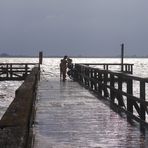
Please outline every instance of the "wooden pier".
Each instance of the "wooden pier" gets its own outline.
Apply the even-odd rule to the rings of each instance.
[[[47,147],[56,148],[76,148],[121,147],[131,147],[129,148],[141,147],[146,148],[148,144],[148,131],[147,127],[148,123],[148,101],[146,100],[147,94],[146,90],[148,86],[148,79],[137,77],[132,75],[133,71],[133,64],[123,64],[122,71],[110,71],[110,66],[121,66],[120,64],[108,63],[87,63],[75,64],[73,75],[73,80],[67,78],[66,82],[60,81],[60,76],[53,72],[53,68],[48,67],[48,70],[41,67],[41,73],[39,71],[33,76],[29,75],[29,67],[34,65],[28,64],[13,66],[17,63],[12,63],[7,66],[8,71],[1,75],[11,80],[14,78],[19,80],[23,79],[25,74],[28,75],[26,81],[19,90],[15,91],[17,96],[0,122],[0,132],[1,134],[0,147],[8,146],[11,148],[17,148],[19,143],[20,148],[49,148]],[[135,84],[136,82],[136,87],[139,91],[138,95],[135,95]],[[19,70],[21,74],[17,74],[14,72],[18,71],[17,67],[21,67]],[[94,65],[102,66],[102,68],[93,68]],[[30,94],[24,92],[24,90],[29,92],[31,90]],[[23,134],[23,144],[21,139]],[[14,131],[17,126],[17,130],[15,133]],[[37,83],[40,75],[40,81]],[[16,145],[11,147],[12,143]],[[17,101],[22,105],[20,106]],[[17,139],[12,137],[16,137],[17,134]],[[24,112],[26,108],[28,110]],[[22,103],[24,103],[23,108]]]
[[[103,94],[108,98],[110,94],[109,89],[111,88],[104,89],[103,84],[104,80],[99,73],[99,70],[93,69],[85,65],[79,65],[75,65],[77,69],[81,69],[83,73],[77,73],[77,81],[72,81],[74,80],[67,79],[65,83],[60,79],[58,75],[52,71],[53,74],[51,74],[50,68],[42,71],[40,81],[38,85],[38,88],[36,104],[36,113],[33,130],[34,132],[33,148],[98,148],[104,148],[111,147],[109,148],[117,147],[115,148],[122,147],[139,148],[141,147],[146,148],[148,144],[148,130],[146,129],[143,131],[140,130],[140,124],[137,122],[127,122],[126,116],[122,112],[118,112],[119,110],[114,111],[110,103],[107,99],[104,99]],[[112,85],[111,90],[112,96],[113,103],[117,95],[114,87]],[[94,90],[96,89],[97,95],[92,91],[87,90],[82,86],[86,86]],[[92,78],[88,78],[88,69],[89,71],[89,75],[96,75],[97,79]],[[76,82],[83,82],[84,85],[80,85],[80,84]],[[120,99],[119,104],[122,105],[122,99]],[[107,72],[105,69],[100,72]],[[93,71],[96,70],[96,73]],[[110,84],[113,85],[113,82]],[[97,77],[101,78],[101,80]]]
[[[39,63],[0,63],[0,81],[11,80],[13,81],[14,79],[14,81],[23,80],[27,77],[28,74],[30,74],[31,70],[34,66],[38,64]]]

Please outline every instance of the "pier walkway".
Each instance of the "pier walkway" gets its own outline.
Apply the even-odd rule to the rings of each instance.
[[[111,109],[101,98],[99,99],[92,94],[92,93],[81,86],[76,82],[69,79],[65,82],[61,81],[60,80],[58,75],[47,72],[41,72],[41,79],[38,85],[38,89],[36,105],[36,114],[34,128],[34,148],[119,148],[146,148],[148,145],[148,131],[142,132],[139,129],[138,124],[131,125],[131,124],[127,122],[126,117],[122,117]]]

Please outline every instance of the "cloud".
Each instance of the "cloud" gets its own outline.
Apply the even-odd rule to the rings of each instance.
[[[24,0],[14,0],[12,1],[6,0],[0,2],[0,33],[0,48],[5,49],[11,52],[11,49],[16,49],[16,52],[25,52],[27,48],[28,55],[33,50],[45,49],[48,54],[62,54],[62,50],[64,53],[66,48],[68,52],[72,54],[82,54],[93,55],[100,54],[98,55],[111,54],[116,54],[120,46],[121,42],[125,42],[129,51],[126,53],[131,52],[138,53],[139,48],[142,49],[147,49],[148,45],[147,44],[148,32],[147,28],[148,24],[147,9],[148,1],[142,0],[100,0]],[[145,54],[145,50],[141,50],[141,53]]]

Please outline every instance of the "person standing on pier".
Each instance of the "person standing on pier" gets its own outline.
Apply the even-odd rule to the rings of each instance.
[[[63,74],[62,69],[63,59],[61,59],[60,64],[60,80],[62,78]]]
[[[67,63],[68,71],[67,73],[69,77],[70,78],[72,79],[73,77],[73,66],[72,59],[70,58],[67,59],[68,65]]]
[[[69,57],[65,56],[64,57],[61,61],[60,66],[60,78],[63,77],[63,81],[67,80],[66,79],[67,67],[67,58]]]

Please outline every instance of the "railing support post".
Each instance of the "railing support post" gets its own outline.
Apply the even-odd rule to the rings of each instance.
[[[141,100],[145,100],[145,82],[141,81],[140,84],[140,98]],[[140,118],[145,121],[145,106],[144,108],[143,104],[140,104]]]
[[[90,79],[91,82],[90,83],[92,91],[94,88],[94,83],[92,79],[94,79],[94,70],[93,69],[89,70],[91,71],[91,81]]]
[[[98,86],[98,92],[101,96],[102,94],[102,73],[99,72],[98,75],[98,83],[99,81]]]
[[[94,88],[97,93],[98,90],[98,86],[97,88],[98,83],[99,82],[95,81],[94,86],[96,88]],[[97,80],[97,71],[95,69],[94,74],[94,79]]]
[[[131,80],[127,80],[127,93],[131,95],[133,95],[133,81]],[[133,112],[133,100],[129,97],[127,97],[127,111],[131,112],[132,114]]]
[[[118,98],[118,105],[122,107],[125,106],[124,103],[123,97],[121,93],[118,93],[117,97],[118,96],[117,100]],[[118,90],[122,92],[122,88],[123,90],[122,86],[123,80],[122,76],[118,76]]]
[[[12,80],[13,75],[12,72],[13,74],[12,65],[13,64],[10,64],[10,77]]]
[[[107,88],[108,76],[108,75],[105,71],[104,74],[104,78],[103,76],[104,81],[103,79],[104,83],[104,87],[103,85],[104,92],[104,96],[106,97],[109,97],[109,94]]]
[[[9,76],[9,66],[10,65],[6,64],[6,77],[8,80]]]
[[[29,65],[25,64],[25,79],[28,73],[28,66]]]
[[[115,95],[115,93],[113,89],[114,89],[114,84],[115,86],[114,82],[115,84],[114,75],[110,74],[110,87],[111,85],[110,92],[110,98],[112,103],[114,103]]]

